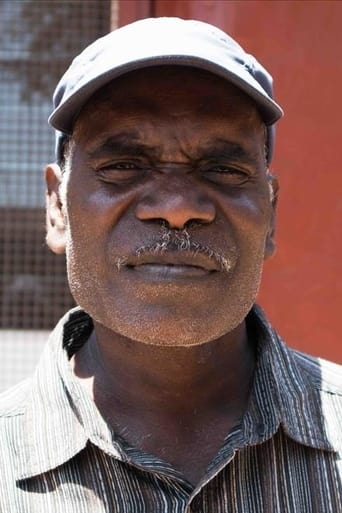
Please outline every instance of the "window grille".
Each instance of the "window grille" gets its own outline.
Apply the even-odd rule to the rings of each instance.
[[[51,97],[58,80],[74,56],[92,41],[110,30],[111,0],[0,0],[0,146],[0,317],[0,329],[51,329],[59,318],[73,303],[67,284],[64,257],[52,254],[45,244],[45,226],[43,169],[45,164],[54,160],[54,135],[46,120],[51,110]]]

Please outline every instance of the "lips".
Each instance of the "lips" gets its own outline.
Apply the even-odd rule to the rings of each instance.
[[[145,275],[147,274],[158,279],[170,279],[198,278],[207,275],[211,272],[202,268],[193,266],[166,265],[154,264],[144,264],[134,268],[135,272]]]
[[[212,254],[196,253],[189,251],[184,250],[180,251],[165,251],[156,253],[146,252],[127,258],[125,265],[126,269],[133,271],[143,278],[164,281],[162,280],[196,279],[206,277],[214,273],[222,271],[218,258],[214,258]]]

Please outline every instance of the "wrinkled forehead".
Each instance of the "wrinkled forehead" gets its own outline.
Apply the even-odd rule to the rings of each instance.
[[[207,71],[185,66],[169,66],[163,65],[130,72],[115,79],[99,90],[89,99],[76,118],[71,136],[64,136],[59,155],[59,163],[64,166],[65,157],[74,145],[69,145],[70,141],[90,140],[98,136],[100,131],[111,130],[115,121],[120,125],[127,116],[133,119],[141,113],[147,120],[157,115],[163,115],[163,106],[167,111],[169,123],[173,123],[172,117],[176,117],[193,122],[194,135],[200,135],[195,127],[204,126],[218,116],[225,115],[227,124],[241,125],[241,131],[253,129],[257,144],[268,161],[268,148],[267,129],[254,101],[237,87],[218,76]]]
[[[175,117],[186,117],[189,112],[196,114],[199,121],[214,115],[226,115],[234,123],[244,122],[249,119],[260,126],[265,126],[254,101],[237,87],[223,79],[209,72],[193,68],[176,66],[158,66],[160,67],[147,68],[131,72],[114,80],[95,93],[86,104],[79,114],[74,125],[73,133],[92,125],[95,120],[102,116],[106,116],[110,112],[114,112],[117,119],[128,113],[133,116],[142,112],[153,115],[166,113]]]
[[[146,103],[153,107],[153,98],[158,97],[171,97],[176,100],[188,97],[189,101],[193,95],[201,96],[202,100],[213,101],[216,95],[217,100],[224,101],[232,106],[241,102],[253,110],[257,110],[257,104],[239,88],[216,75],[204,70],[183,66],[163,66],[145,68],[127,73],[115,79],[95,93],[85,105],[82,110],[92,105],[104,102],[118,104],[127,100],[127,96],[140,98],[140,102],[144,96]]]

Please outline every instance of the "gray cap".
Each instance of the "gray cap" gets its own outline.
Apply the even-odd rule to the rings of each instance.
[[[274,144],[274,123],[283,115],[283,111],[273,99],[272,77],[254,57],[246,53],[239,44],[221,30],[204,22],[174,18],[151,18],[140,20],[116,30],[97,40],[76,57],[57,85],[53,99],[55,108],[48,121],[56,130],[56,158],[60,161],[64,138],[72,133],[74,122],[82,108],[95,92],[115,78],[128,72],[142,68],[160,65],[178,65],[194,67],[206,70],[224,78],[239,88],[254,100],[268,129],[268,160],[271,161]]]

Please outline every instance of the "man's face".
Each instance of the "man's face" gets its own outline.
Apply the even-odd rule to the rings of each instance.
[[[165,345],[190,345],[204,343],[228,333],[241,324],[255,300],[265,256],[271,252],[272,242],[273,212],[265,161],[265,133],[264,126],[252,102],[235,88],[216,76],[194,69],[175,67],[157,67],[134,72],[114,81],[89,102],[79,116],[75,125],[68,165],[64,178],[62,201],[66,226],[66,248],[69,283],[77,303],[104,327],[129,338],[150,344]]]

